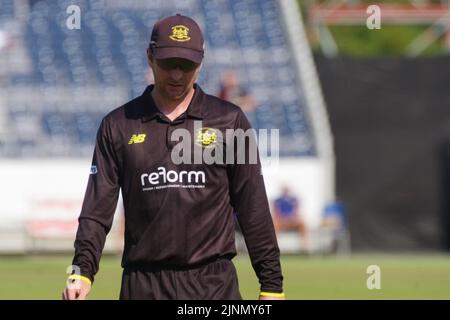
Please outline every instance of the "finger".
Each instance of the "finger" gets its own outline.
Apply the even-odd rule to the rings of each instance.
[[[82,286],[81,290],[80,290],[78,299],[81,300],[85,300],[90,291],[91,287],[90,285],[86,286]]]
[[[63,292],[63,296],[64,300],[68,300],[69,298],[68,294],[68,290],[66,287]]]
[[[80,290],[80,292],[78,296],[77,300],[85,300],[87,295],[87,292],[84,290]]]
[[[78,290],[72,289],[68,289],[68,300],[75,300],[76,298],[76,291]]]

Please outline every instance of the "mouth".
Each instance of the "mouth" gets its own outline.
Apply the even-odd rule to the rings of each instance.
[[[182,84],[170,83],[168,83],[169,87],[176,88],[182,88]]]
[[[181,84],[172,83],[168,83],[167,86],[167,90],[173,95],[179,96],[180,95],[184,92],[184,86]]]

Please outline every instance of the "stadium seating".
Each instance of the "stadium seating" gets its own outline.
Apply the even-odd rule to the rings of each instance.
[[[4,21],[5,20],[14,18],[14,12],[15,14],[14,5],[14,0],[0,0],[0,21]]]
[[[11,126],[11,136],[18,137],[0,145],[0,154],[5,157],[32,156],[42,157],[87,156],[91,154],[97,128],[103,115],[124,102],[142,93],[148,81],[146,77],[148,72],[145,53],[152,25],[161,17],[179,12],[194,17],[202,26],[205,32],[207,54],[199,82],[207,93],[217,94],[223,72],[231,68],[239,70],[240,80],[256,98],[259,107],[248,116],[254,127],[261,129],[280,129],[281,143],[279,152],[281,156],[314,156],[316,152],[315,143],[299,83],[291,48],[286,35],[277,0],[239,0],[139,1],[122,2],[114,1],[32,1],[28,17],[25,21],[23,39],[32,67],[29,74],[7,74],[7,91],[12,92],[18,88],[27,90],[30,96],[28,100],[18,94],[9,94],[6,100],[10,121],[17,123],[25,121],[27,129]],[[67,18],[66,7],[75,3],[81,7],[81,30],[69,30],[66,25]],[[14,2],[10,0],[0,0],[0,21],[14,15]],[[112,103],[107,98],[110,91],[124,92]],[[76,93],[87,91],[82,88],[90,88],[89,95]]]

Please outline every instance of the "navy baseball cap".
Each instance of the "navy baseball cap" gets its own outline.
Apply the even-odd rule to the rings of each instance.
[[[196,22],[192,19],[186,16],[177,13],[175,16],[165,17],[154,24],[149,47],[153,55],[156,59],[179,58],[187,59],[196,63],[201,63],[204,55],[204,41],[202,31]]]

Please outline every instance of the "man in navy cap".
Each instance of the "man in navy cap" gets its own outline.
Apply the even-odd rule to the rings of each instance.
[[[192,137],[192,147],[202,151],[214,149],[231,142],[220,138],[225,130],[252,129],[240,107],[216,97],[205,94],[196,83],[204,53],[204,42],[202,32],[195,21],[185,16],[177,15],[159,20],[154,26],[147,55],[154,77],[154,85],[148,86],[143,94],[105,116],[98,131],[91,172],[79,221],[73,264],[76,270],[68,279],[79,285],[74,287],[69,284],[63,293],[63,299],[84,299],[90,291],[99,263],[106,236],[111,228],[120,188],[123,196],[125,219],[125,242],[122,262],[123,272],[120,299],[241,299],[235,267],[231,260],[236,254],[234,234],[234,216],[235,212],[247,245],[253,267],[261,283],[260,299],[280,299],[284,297],[279,252],[266,194],[259,156],[256,162],[232,163],[175,163],[172,159],[174,147],[173,132],[178,129],[188,130]],[[245,146],[244,155],[249,156],[251,146]],[[195,127],[197,122],[202,122],[201,128]]]

